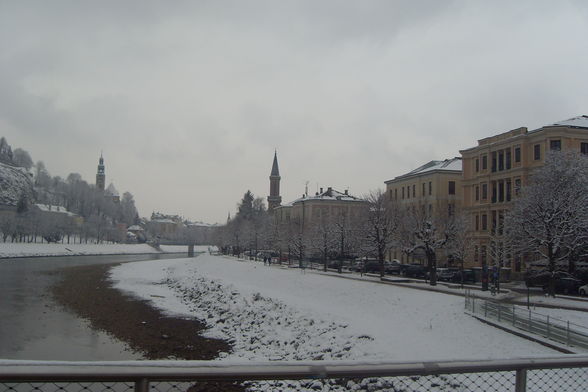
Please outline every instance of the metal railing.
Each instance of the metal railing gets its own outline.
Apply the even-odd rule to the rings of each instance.
[[[476,298],[467,291],[465,298],[465,310],[475,315],[482,316],[487,319],[491,319],[503,324],[532,333],[536,335],[542,336],[550,340],[570,346],[588,349],[588,327],[573,323],[569,321],[556,318],[514,305],[500,303],[495,301],[484,299]]]
[[[196,391],[209,390],[206,385],[215,385],[216,390],[316,390],[345,391],[349,390],[366,391],[457,391],[536,392],[557,390],[562,391],[588,391],[588,356],[561,356],[551,358],[469,361],[412,362],[408,363],[362,363],[344,362],[270,363],[252,364],[194,361],[136,361],[114,362],[43,362],[3,361],[0,365],[0,391],[133,391],[137,392],[158,391]],[[229,384],[236,381],[241,384]]]

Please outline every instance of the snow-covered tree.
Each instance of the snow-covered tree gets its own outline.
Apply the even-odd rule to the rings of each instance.
[[[391,201],[387,200],[385,192],[379,189],[369,193],[365,198],[368,203],[363,212],[362,226],[364,239],[364,247],[368,254],[374,255],[380,263],[380,276],[384,277],[384,260],[386,253],[392,245],[398,230],[400,222],[400,218],[398,206]]]
[[[456,233],[458,229],[456,225],[455,214],[449,217],[443,213],[429,214],[423,206],[415,206],[404,209],[401,213],[401,227],[398,231],[397,241],[403,251],[407,254],[413,254],[418,251],[422,251],[426,255],[427,267],[430,277],[430,285],[436,285],[437,251],[441,249],[448,248],[454,240]]]
[[[545,165],[533,172],[529,184],[522,189],[521,196],[515,200],[513,207],[506,217],[506,232],[513,250],[521,254],[534,255],[547,261],[548,270],[553,274],[559,262],[569,262],[570,256],[577,256],[578,249],[584,249],[588,240],[588,158],[580,154],[569,152],[551,152],[546,158]],[[554,295],[554,278],[550,283],[550,294]]]
[[[16,148],[13,152],[13,163],[17,166],[25,168],[29,171],[33,165],[33,161],[29,153],[26,151],[20,148]]]

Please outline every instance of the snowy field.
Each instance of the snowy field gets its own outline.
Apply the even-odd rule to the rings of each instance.
[[[157,306],[171,313],[196,317],[207,321],[210,327],[207,335],[233,341],[235,349],[227,358],[257,360],[285,359],[289,360],[342,359],[389,361],[402,361],[475,358],[480,359],[554,355],[554,351],[486,325],[464,314],[464,299],[459,297],[391,285],[350,280],[275,266],[269,267],[260,263],[204,254],[196,258],[150,261],[124,264],[113,269],[111,275],[116,287],[152,301]]]
[[[88,255],[130,254],[138,254],[161,253],[152,247],[146,244],[59,244],[21,243],[0,243],[0,258],[47,256]],[[161,250],[165,253],[173,253],[188,252],[188,246],[166,246],[162,245]],[[208,246],[197,246],[195,251],[207,251]]]
[[[377,362],[508,358],[559,355],[555,351],[486,325],[464,314],[464,299],[455,296],[372,282],[356,281],[276,266],[266,267],[262,263],[204,254],[196,258],[152,261],[129,263],[113,268],[110,275],[115,287],[151,301],[156,306],[171,314],[198,318],[207,322],[209,329],[206,335],[227,340],[233,344],[234,352],[223,354],[221,360],[239,362],[245,361],[310,360]],[[284,390],[296,390],[300,385],[292,384]],[[347,390],[348,385],[340,389],[332,385],[330,390]],[[250,390],[262,390],[266,387],[257,385]]]

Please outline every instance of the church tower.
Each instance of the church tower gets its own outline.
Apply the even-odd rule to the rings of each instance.
[[[280,195],[280,182],[281,178],[279,172],[277,157],[277,150],[274,155],[274,158],[271,173],[269,178],[270,182],[270,193],[267,199],[268,201],[268,211],[272,214],[273,209],[281,205],[282,199]]]
[[[97,172],[96,177],[96,188],[102,191],[104,191],[105,187],[105,173],[104,160],[101,152],[101,155],[99,159],[99,163]]]

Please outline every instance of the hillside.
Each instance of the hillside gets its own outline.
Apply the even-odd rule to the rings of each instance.
[[[24,169],[0,163],[0,205],[16,206],[20,197],[24,193],[28,196],[28,200],[33,200],[33,186],[31,177]]]

